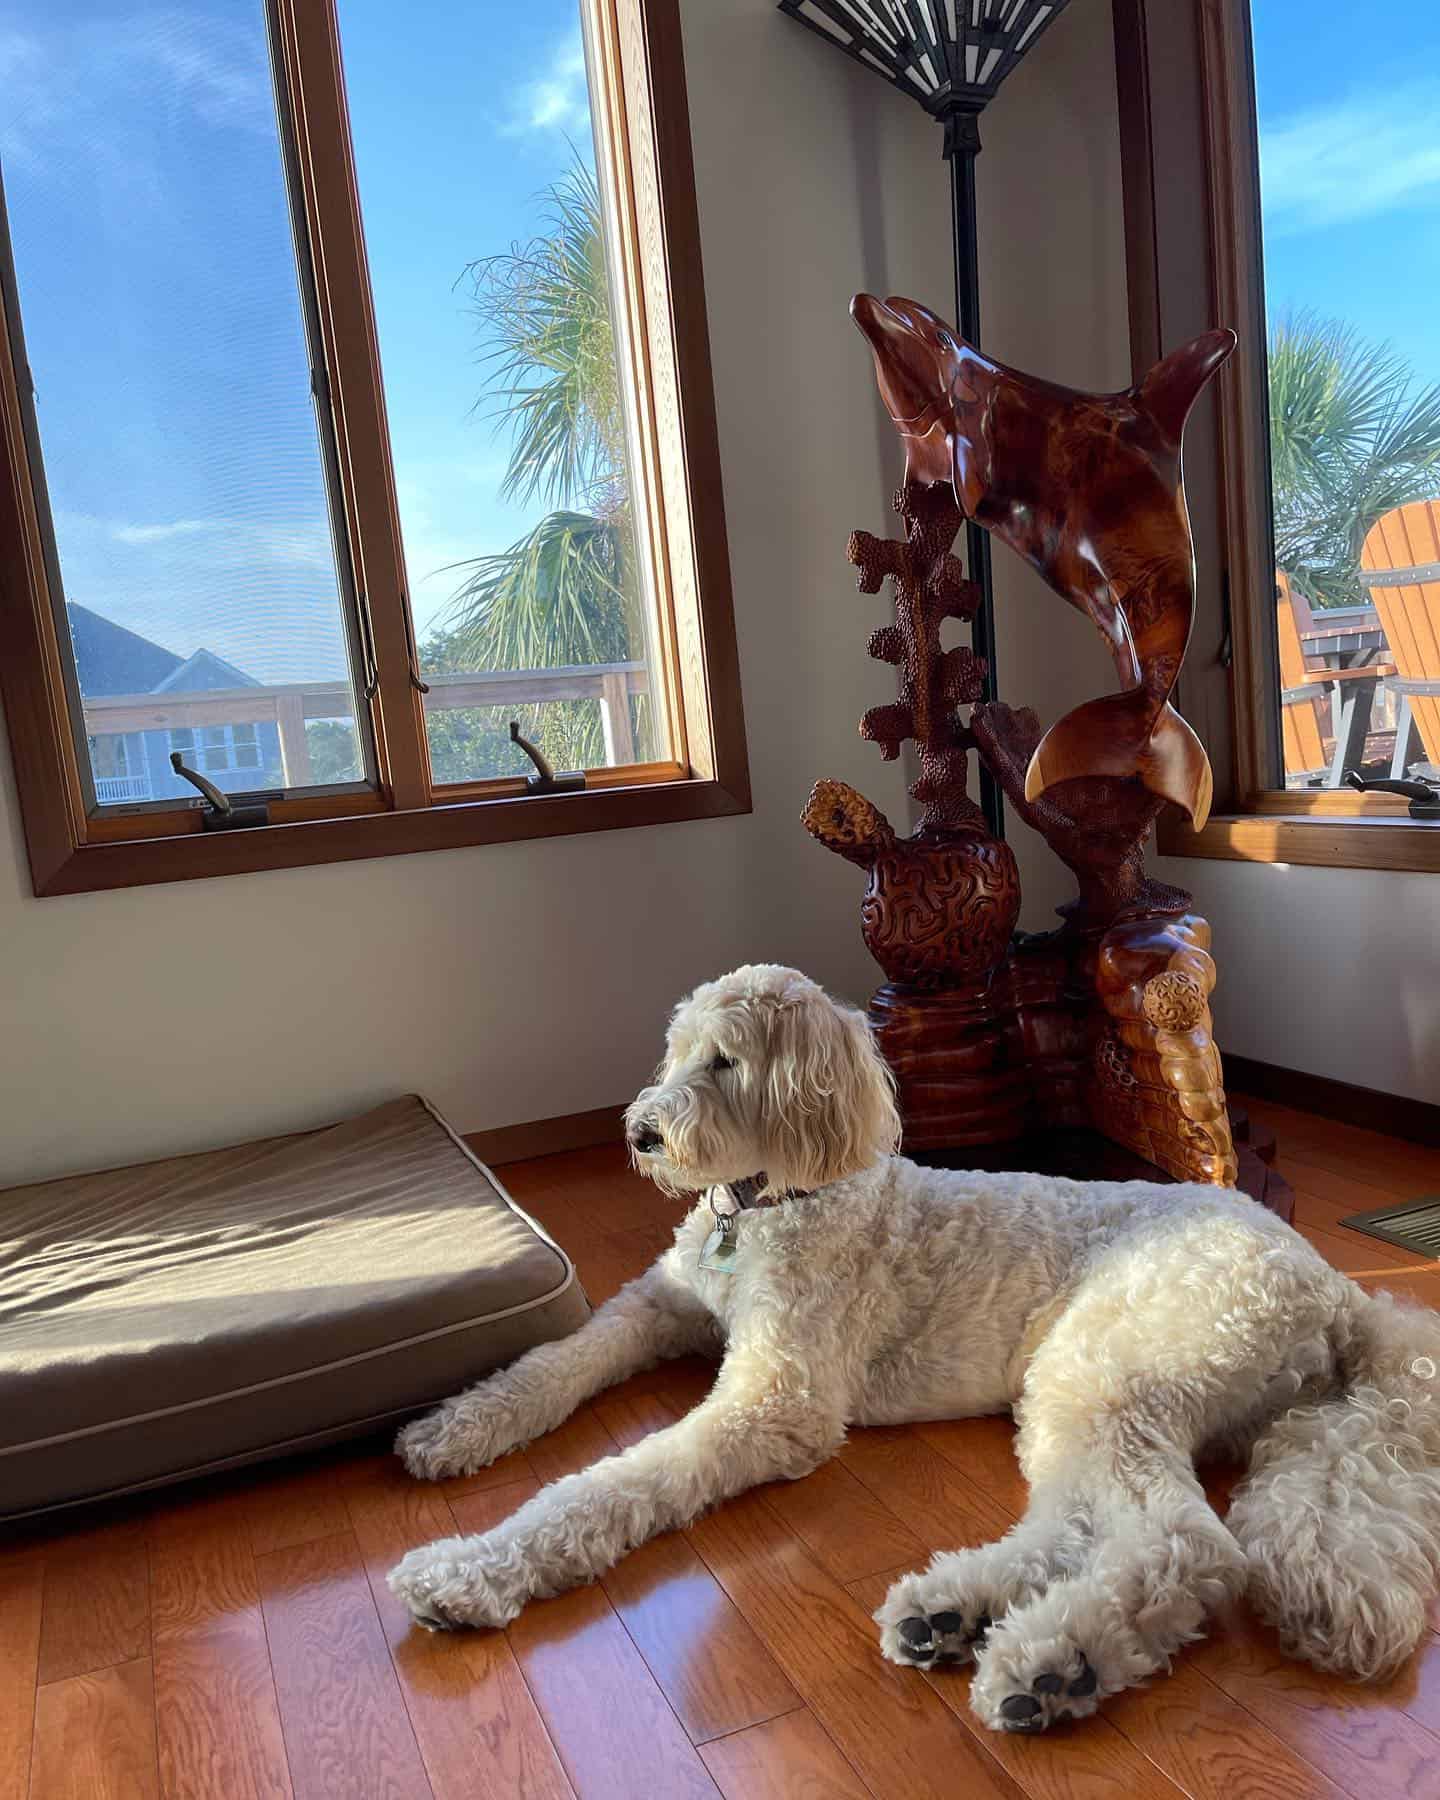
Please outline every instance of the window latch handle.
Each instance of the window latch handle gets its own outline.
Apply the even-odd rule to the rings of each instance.
[[[511,720],[509,724],[510,740],[521,748],[534,765],[537,773],[526,777],[527,789],[533,793],[562,793],[584,791],[586,787],[586,776],[581,770],[556,775],[551,764],[541,751],[520,732],[518,720]]]
[[[202,811],[202,829],[207,830],[224,830],[270,825],[268,804],[262,803],[236,807],[230,797],[197,771],[185,765],[181,751],[171,751],[170,763],[176,774],[193,785],[202,795],[206,803]]]

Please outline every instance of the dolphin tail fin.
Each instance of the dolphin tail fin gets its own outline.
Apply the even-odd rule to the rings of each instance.
[[[1033,801],[1057,782],[1080,777],[1136,778],[1147,790],[1182,807],[1198,832],[1209,817],[1214,781],[1206,751],[1194,731],[1167,701],[1156,714],[1154,699],[1138,688],[1088,702],[1070,712],[1049,729],[1034,752],[1026,773],[1025,798]]]
[[[1238,340],[1233,330],[1222,328],[1205,333],[1172,352],[1151,368],[1136,391],[1139,404],[1173,445],[1178,446],[1186,419],[1197,398],[1215,372],[1233,351]]]

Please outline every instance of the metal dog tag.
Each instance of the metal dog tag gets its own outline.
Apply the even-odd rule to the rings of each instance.
[[[715,1227],[700,1249],[700,1266],[714,1274],[734,1274],[734,1201],[729,1212],[711,1202],[711,1207],[715,1212]]]
[[[723,1224],[712,1230],[701,1249],[697,1266],[703,1270],[730,1275],[735,1273],[735,1257],[737,1247],[731,1230]]]

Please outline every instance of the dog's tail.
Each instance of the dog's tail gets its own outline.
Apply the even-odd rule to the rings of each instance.
[[[1350,1287],[1348,1308],[1335,1323],[1335,1344],[1343,1390],[1315,1405],[1296,1407],[1274,1421],[1255,1446],[1250,1477],[1237,1495],[1227,1522],[1250,1562],[1250,1595],[1262,1615],[1276,1628],[1286,1651],[1324,1669],[1361,1679],[1376,1679],[1394,1670],[1425,1636],[1428,1603],[1440,1579],[1440,1312]]]

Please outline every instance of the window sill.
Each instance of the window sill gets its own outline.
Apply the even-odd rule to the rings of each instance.
[[[694,778],[675,781],[603,786],[580,793],[538,796],[516,793],[444,802],[429,808],[299,820],[251,829],[134,837],[59,848],[48,858],[31,853],[35,894],[44,897],[549,837],[737,815],[751,811],[748,783]]]
[[[1412,821],[1404,811],[1339,811],[1316,805],[1288,814],[1268,810],[1270,801],[1284,804],[1280,796],[1261,796],[1267,809],[1253,813],[1213,816],[1198,834],[1180,819],[1163,819],[1158,832],[1158,847],[1164,855],[1309,866],[1440,873],[1440,825]],[[1294,796],[1298,803],[1313,798]]]

